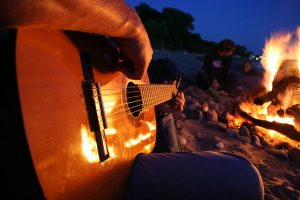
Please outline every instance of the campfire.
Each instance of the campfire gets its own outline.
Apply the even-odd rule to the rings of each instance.
[[[248,98],[240,104],[236,115],[227,114],[227,118],[231,127],[240,127],[244,125],[255,127],[257,131],[264,136],[264,138],[274,142],[288,142],[291,146],[300,147],[300,26],[297,30],[297,34],[285,33],[280,33],[272,35],[266,42],[261,62],[264,69],[264,74],[263,81],[264,91],[259,93],[259,95]]]

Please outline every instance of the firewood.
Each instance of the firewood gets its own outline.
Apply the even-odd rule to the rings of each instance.
[[[290,116],[291,116],[296,119],[299,120],[300,120],[300,104],[295,104],[297,105],[293,105],[293,106],[286,109],[285,113]]]
[[[300,132],[292,125],[284,123],[280,123],[276,122],[275,121],[271,122],[264,120],[257,119],[251,116],[245,112],[240,109],[237,112],[238,115],[258,126],[268,129],[276,131],[288,137],[289,138],[298,142],[300,142]]]
[[[293,87],[300,87],[299,68],[298,70],[297,60],[293,59],[292,60],[288,59],[285,59],[281,64],[278,71],[277,72],[272,83],[272,91],[269,92],[255,99],[254,100],[254,104],[261,105],[265,104],[264,103],[272,101],[273,104],[279,104],[280,102],[278,98],[278,93],[283,93],[287,90],[286,89],[293,85]]]
[[[275,84],[273,84],[273,90],[255,99],[254,100],[254,104],[259,105],[263,105],[264,103],[272,101],[274,104],[278,104],[279,103],[279,99],[278,101],[277,97],[280,92],[284,92],[290,85],[295,84],[299,84],[300,86],[300,78],[298,77],[286,77],[286,78],[280,81]]]

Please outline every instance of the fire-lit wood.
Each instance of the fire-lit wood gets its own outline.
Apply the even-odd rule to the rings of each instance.
[[[271,101],[275,103],[276,104],[280,103],[279,102],[277,98],[277,97],[280,92],[284,92],[286,89],[288,87],[293,84],[300,84],[300,78],[296,77],[289,77],[280,81],[273,87],[272,91],[269,92],[265,94],[264,95],[259,97],[254,100],[254,103],[258,105],[261,105],[267,102]]]
[[[287,89],[289,87],[298,87],[293,89],[295,90],[299,90],[300,86],[300,78],[298,77],[299,71],[297,64],[297,60],[289,60],[287,59],[281,64],[279,69],[276,74],[272,83],[272,91],[268,92],[261,96],[254,99],[254,103],[258,105],[263,105],[264,103],[272,101],[273,104],[278,104],[281,102],[278,98],[278,94],[280,93],[284,93]],[[300,92],[295,92],[298,93]]]
[[[295,104],[297,105],[294,105],[286,109],[286,111],[285,111],[287,115],[289,115],[293,117],[298,121],[300,121],[300,104]]]
[[[258,126],[268,129],[276,131],[288,137],[289,138],[294,140],[300,142],[300,132],[296,130],[296,129],[293,125],[282,123],[275,122],[271,122],[264,120],[257,119],[251,116],[245,112],[240,109],[238,109],[237,114],[238,114],[245,119]]]

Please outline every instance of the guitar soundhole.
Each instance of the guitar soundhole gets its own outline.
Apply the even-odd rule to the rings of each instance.
[[[126,93],[128,106],[131,113],[134,117],[138,117],[142,109],[143,104],[142,97],[140,90],[138,86],[132,82],[129,82],[127,86]]]

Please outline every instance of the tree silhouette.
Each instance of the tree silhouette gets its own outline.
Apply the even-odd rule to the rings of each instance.
[[[135,7],[135,8],[143,23],[148,33],[153,48],[160,49],[167,49],[173,51],[185,51],[195,53],[205,53],[209,49],[216,47],[217,45],[215,42],[207,41],[201,38],[200,34],[191,32],[195,29],[193,24],[194,20],[193,16],[180,10],[173,8],[163,8],[162,13],[152,8],[146,3],[142,3]],[[235,52],[236,55],[240,55],[242,57],[248,58],[252,52],[247,51],[247,48],[241,45],[237,45],[237,48]]]

